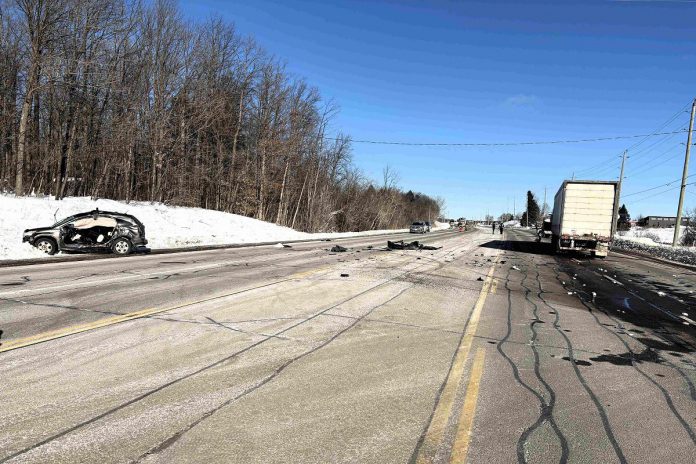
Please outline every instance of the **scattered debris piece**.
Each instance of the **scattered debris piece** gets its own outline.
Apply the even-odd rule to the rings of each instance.
[[[276,243],[278,244],[274,245],[275,248],[291,248],[291,245],[280,243]]]
[[[575,292],[570,291],[567,292],[568,295],[571,295]]]
[[[407,243],[402,240],[400,241],[388,241],[387,244],[388,249],[395,250],[437,250],[442,248],[441,246],[439,247],[428,245],[421,244],[420,242],[416,241],[409,242]]]
[[[665,292],[661,291],[658,291],[657,294],[662,297],[666,295]]]
[[[689,315],[688,313],[684,312],[682,312],[682,315],[688,317]],[[1,336],[1,332],[0,330],[0,334]]]
[[[515,270],[519,270],[518,271],[520,270],[519,267],[518,267],[515,265],[514,264],[511,268]]]
[[[339,245],[335,245],[329,250],[332,252],[345,252],[349,250],[345,247]]]
[[[349,274],[347,273],[342,273],[341,272],[340,277],[349,277]]]
[[[603,276],[605,278],[613,283],[617,285],[623,286],[623,284],[615,279],[609,276],[605,276],[607,275]]]
[[[483,281],[485,280],[481,277],[478,277],[477,281]]]

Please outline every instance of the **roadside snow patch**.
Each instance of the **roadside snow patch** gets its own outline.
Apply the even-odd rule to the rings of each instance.
[[[51,197],[19,197],[9,194],[0,194],[0,260],[31,259],[52,259],[21,240],[23,229],[49,226],[68,216],[96,209],[131,214],[144,223],[149,247],[155,249],[188,247],[192,246],[238,244],[268,242],[283,242],[295,240],[349,237],[382,234],[392,232],[407,232],[409,229],[332,233],[306,233],[244,216],[200,208],[179,207],[147,202],[125,202],[103,199],[93,200],[88,197],[71,197],[56,201]],[[446,223],[435,223],[433,230],[447,229],[450,225]]]

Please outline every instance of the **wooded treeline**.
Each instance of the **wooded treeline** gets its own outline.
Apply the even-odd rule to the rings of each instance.
[[[442,202],[421,194],[403,193],[396,185],[396,176],[387,169],[378,186],[366,179],[352,164],[350,137],[343,135],[327,139],[327,128],[336,111],[333,105],[324,101],[317,90],[286,72],[282,63],[259,47],[252,38],[239,36],[233,25],[215,17],[200,23],[185,22],[174,0],[139,3],[133,0],[0,0],[0,190],[24,194],[31,192],[64,196],[82,195],[128,200],[160,201],[176,205],[197,206],[242,214],[308,231],[331,230],[356,230],[401,227],[416,219],[437,218]]]

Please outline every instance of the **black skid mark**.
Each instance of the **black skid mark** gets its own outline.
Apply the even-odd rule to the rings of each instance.
[[[545,398],[533,388],[522,380],[517,366],[514,362],[503,349],[504,344],[508,341],[512,331],[512,323],[511,319],[512,307],[511,295],[512,291],[509,286],[511,267],[507,272],[504,288],[507,290],[507,298],[508,302],[507,313],[507,331],[505,335],[497,345],[496,349],[511,367],[516,382],[535,396],[539,402],[540,408],[540,415],[536,422],[531,426],[532,430],[540,425],[547,417],[561,444],[563,462],[567,462],[568,447],[567,442],[554,420]],[[525,442],[531,432],[527,429],[522,435],[518,441],[517,446],[517,456],[518,462],[523,464],[527,462],[524,447]]]
[[[677,410],[669,393],[664,387],[639,367],[638,363],[643,360],[640,355],[636,354],[619,334],[609,329],[599,321],[595,313],[585,299],[578,297],[580,303],[586,307],[596,322],[599,326],[613,335],[622,343],[627,350],[631,360],[631,366],[647,380],[655,386],[662,394],[668,407],[672,413],[674,417],[678,420],[689,436],[694,444],[696,444],[696,434],[689,424],[685,420]],[[617,324],[621,323],[613,317],[605,310],[595,305],[593,306],[604,314]],[[677,366],[672,365],[684,378],[692,389],[693,385],[688,378]],[[652,348],[643,341],[640,342],[650,350]],[[561,283],[560,276],[557,271],[556,277]],[[658,342],[651,340],[654,344]],[[662,362],[665,359],[659,358]]]
[[[612,446],[618,458],[621,463],[627,463],[626,458],[616,438],[609,422],[608,416],[604,408],[595,394],[586,381],[575,361],[574,348],[566,333],[560,327],[560,315],[558,309],[551,305],[543,296],[544,292],[539,276],[537,274],[538,297],[549,309],[554,311],[556,315],[553,325],[556,330],[565,340],[569,359],[571,360],[571,364],[578,379],[582,386],[590,397],[598,412],[606,435]],[[559,275],[557,269],[553,268],[557,280],[562,283]]]
[[[559,440],[561,448],[561,457],[559,462],[566,463],[569,457],[569,448],[567,440],[558,426],[553,416],[553,411],[556,401],[556,393],[543,377],[540,370],[540,363],[539,354],[536,345],[537,334],[536,329],[537,323],[541,322],[538,318],[538,305],[529,298],[531,291],[524,283],[528,276],[527,272],[525,272],[524,278],[521,282],[521,286],[525,288],[525,300],[533,306],[533,313],[535,320],[533,320],[530,326],[532,332],[531,347],[534,357],[534,372],[539,381],[547,391],[549,395],[549,402],[544,401],[541,407],[540,415],[536,422],[526,429],[519,438],[518,445],[518,450],[521,445],[524,450],[529,438],[544,422],[548,421],[553,429]],[[537,280],[539,274],[537,270]]]

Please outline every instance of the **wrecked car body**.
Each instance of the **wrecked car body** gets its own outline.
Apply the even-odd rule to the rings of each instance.
[[[46,254],[52,255],[58,252],[75,253],[98,252],[110,252],[121,255],[125,255],[135,252],[147,252],[144,224],[132,215],[97,210],[81,213],[68,217],[51,226],[30,229],[26,229],[23,234],[23,242],[27,242]]]

